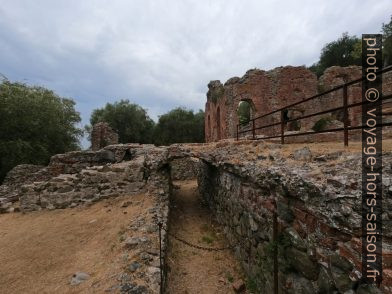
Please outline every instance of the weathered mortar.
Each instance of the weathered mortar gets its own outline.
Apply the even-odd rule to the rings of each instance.
[[[170,164],[171,168],[171,176],[172,180],[185,180],[196,179],[197,177],[198,168],[199,160],[189,157],[184,158],[173,159]]]
[[[360,285],[361,237],[361,194],[360,155],[342,155],[342,162],[337,164],[320,163],[316,161],[289,166],[286,160],[276,155],[276,150],[270,151],[274,161],[261,166],[248,161],[233,164],[229,154],[239,152],[229,148],[202,155],[203,162],[199,177],[199,188],[203,197],[216,215],[218,221],[223,225],[230,244],[235,245],[235,252],[252,281],[256,283],[260,293],[273,293],[273,268],[272,255],[274,246],[278,246],[279,268],[279,293],[341,293],[379,293],[374,289],[370,290]],[[391,200],[392,190],[391,173],[392,153],[386,153],[383,158],[385,164],[384,175],[384,208],[386,212],[383,216],[384,234],[383,254],[385,270],[382,288],[385,294],[392,291],[392,277],[391,273],[392,251]],[[273,243],[272,232],[273,215],[276,203],[278,238]],[[314,170],[322,170],[327,181],[320,181]],[[266,161],[266,157],[260,156],[260,161]],[[341,156],[332,154],[331,159]],[[321,157],[326,161],[327,156]]]

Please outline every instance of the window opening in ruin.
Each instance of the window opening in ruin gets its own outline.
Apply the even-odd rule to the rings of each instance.
[[[286,110],[283,110],[283,121],[286,122],[290,119],[289,118],[288,111],[289,113],[288,109],[284,109]]]
[[[250,121],[250,120],[253,116],[254,110],[255,110],[253,105],[251,101],[249,100],[241,100],[238,105],[237,112],[238,120],[239,124],[245,124]]]

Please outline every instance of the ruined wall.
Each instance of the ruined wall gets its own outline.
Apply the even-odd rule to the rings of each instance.
[[[183,158],[173,159],[171,162],[171,176],[172,180],[185,180],[196,179],[198,170],[199,160],[198,160],[194,158],[186,157],[187,158]]]
[[[160,194],[164,195],[169,193],[170,176],[168,167],[164,167],[166,163],[165,149],[146,145],[125,144],[123,145],[112,145],[98,151],[87,151],[71,152],[54,156],[47,168],[53,176],[49,180],[22,185],[19,197],[21,209],[25,211],[46,208],[50,209],[72,207],[85,203],[91,203],[104,198],[141,193]]]
[[[91,134],[91,142],[92,144],[91,149],[94,151],[98,150],[106,146],[119,143],[118,142],[118,134],[110,127],[108,123],[104,122],[101,122],[94,125]]]
[[[51,178],[46,167],[45,166],[26,164],[22,164],[15,167],[9,171],[3,182],[0,186],[0,213],[11,212],[20,209],[17,205],[14,208],[14,203],[18,202],[21,191],[21,187],[26,184],[30,184],[34,182],[45,181]]]
[[[211,81],[208,85],[207,100],[205,108],[205,134],[206,142],[212,142],[228,138],[235,138],[238,121],[237,111],[240,101],[247,101],[252,105],[251,117],[256,117],[305,99],[350,81],[360,78],[362,74],[360,66],[339,67],[335,66],[328,68],[318,80],[312,72],[304,67],[297,67],[288,66],[279,67],[269,71],[264,71],[256,69],[250,70],[241,78],[235,77],[228,80],[224,85],[219,81]],[[333,108],[343,106],[343,89],[333,93],[322,96],[316,99],[294,107],[287,112],[287,119],[293,119],[297,117]],[[343,111],[338,111],[334,113],[296,121],[286,124],[285,131],[309,131],[319,119],[326,119],[326,128],[338,128],[343,126]],[[361,83],[348,87],[348,104],[362,101],[361,88]],[[361,107],[349,108],[349,122],[351,126],[359,126],[361,118]],[[280,122],[280,112],[256,121],[255,128],[274,123]],[[383,95],[392,94],[392,72],[383,75]],[[280,125],[269,129],[256,130],[256,135],[273,135],[280,134]],[[392,105],[390,101],[384,105],[385,121],[390,121]],[[335,136],[329,136],[328,140],[340,137],[340,133]],[[251,132],[242,135],[251,135]]]
[[[202,196],[216,215],[218,222],[222,224],[230,245],[234,245],[236,255],[250,278],[251,284],[258,289],[255,293],[273,293],[273,252],[276,247],[278,251],[278,271],[279,293],[381,293],[376,289],[361,285],[361,195],[360,154],[352,155],[340,153],[321,154],[313,154],[307,148],[295,151],[290,160],[281,154],[279,146],[263,146],[264,153],[259,153],[249,148],[242,153],[242,159],[239,163],[231,154],[241,152],[238,148],[221,146],[219,151],[203,154],[203,164],[199,176],[199,188]],[[392,292],[392,240],[391,214],[384,214],[384,242],[383,246],[384,280],[382,285],[382,294]],[[384,154],[384,195],[392,195],[391,169],[392,152]],[[277,216],[277,238],[273,239],[273,226],[274,212]],[[385,199],[383,204],[385,211],[391,211],[392,201]],[[248,161],[248,155],[255,158]]]
[[[158,263],[156,226],[161,221],[166,227],[169,210],[170,178],[170,162],[191,157],[200,159],[202,163],[198,175],[200,193],[224,228],[225,233],[254,286],[259,289],[257,293],[273,293],[273,250],[278,247],[278,267],[279,293],[381,293],[360,284],[361,234],[361,154],[341,151],[328,153],[301,148],[287,155],[288,146],[258,142],[241,141],[236,143],[220,142],[215,144],[175,145],[167,147],[155,147],[151,145],[124,144],[108,146],[99,151],[71,152],[53,157],[49,166],[44,168],[20,167],[7,176],[9,182],[18,182],[18,171],[31,171],[31,181],[22,172],[21,176],[29,183],[14,191],[24,211],[61,208],[88,205],[103,198],[145,193],[154,198],[155,205],[145,213],[149,219],[133,219],[132,227],[138,235],[124,240],[125,246],[141,249],[149,265],[136,273],[125,272],[120,281],[125,289],[135,288],[131,284],[136,280],[157,294],[160,280]],[[383,242],[384,279],[381,290],[385,293],[391,293],[392,286],[392,152],[384,152],[383,157],[384,168],[383,179]],[[47,179],[38,179],[35,174],[46,170]],[[163,231],[163,247],[166,247],[166,235]],[[278,236],[273,237],[274,226]],[[3,185],[5,190],[12,185]]]
[[[8,175],[4,185],[0,185],[0,191],[4,192],[4,198],[0,198],[0,212],[11,212],[16,211],[10,206],[19,200],[21,204],[17,207],[24,212],[45,209],[54,209],[71,208],[81,205],[90,205],[97,201],[111,197],[128,196],[129,200],[123,203],[121,207],[126,207],[132,200],[133,195],[147,194],[152,200],[152,206],[136,218],[130,217],[130,224],[121,236],[129,236],[121,239],[124,263],[129,260],[128,267],[123,268],[118,277],[119,289],[123,293],[159,293],[161,280],[160,273],[158,226],[160,222],[166,227],[168,222],[169,206],[169,196],[171,192],[170,171],[167,160],[167,150],[152,145],[122,144],[108,146],[98,151],[79,151],[56,155],[51,158],[50,164],[46,167],[26,165],[16,166]],[[167,233],[163,230],[162,237],[163,261],[165,257],[167,243]],[[131,250],[136,253],[129,256]]]
[[[269,71],[264,71],[256,69],[250,70],[241,78],[235,77],[230,79],[223,85],[218,81],[210,82],[208,86],[209,90],[207,96],[205,122],[206,134],[206,142],[211,142],[226,138],[233,138],[236,134],[236,128],[238,121],[237,109],[240,101],[248,101],[252,106],[252,117],[258,116],[301,100],[317,93],[317,78],[313,73],[304,67],[296,67],[289,66],[285,67],[279,67]],[[256,127],[268,123],[272,122],[274,118],[258,121]]]

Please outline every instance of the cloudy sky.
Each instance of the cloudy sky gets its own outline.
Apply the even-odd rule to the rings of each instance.
[[[192,109],[204,109],[208,81],[218,79],[224,81],[233,76],[241,76],[250,68],[270,69],[281,65],[310,65],[316,61],[324,44],[337,39],[344,32],[354,35],[379,32],[382,24],[389,21],[392,6],[390,0],[366,1],[348,0],[310,1],[262,1],[200,0],[196,1],[126,0],[120,1],[82,0],[36,0],[32,1],[10,0],[0,0],[0,72],[10,80],[36,84],[52,89],[61,96],[73,98],[77,103],[77,110],[82,113],[83,125],[87,123],[92,110],[119,99],[126,98],[146,108],[153,119],[175,107],[182,106]]]

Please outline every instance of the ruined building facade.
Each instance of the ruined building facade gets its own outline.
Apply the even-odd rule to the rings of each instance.
[[[302,66],[300,67],[286,66],[267,71],[255,69],[249,70],[242,78],[236,77],[231,78],[223,84],[219,81],[211,81],[208,85],[207,101],[205,107],[205,134],[206,142],[212,142],[228,138],[235,138],[239,119],[237,113],[240,101],[246,101],[251,105],[250,117],[254,118],[305,99],[333,88],[344,83],[360,78],[362,73],[360,66],[339,67],[335,66],[328,68],[318,80],[316,75],[308,69]],[[285,119],[293,119],[297,117],[341,106],[343,105],[343,90],[339,90],[286,110]],[[285,131],[310,131],[318,120],[327,118],[330,128],[343,127],[343,111],[338,111],[333,113],[300,120],[289,123],[285,126]],[[362,101],[361,88],[361,83],[348,87],[348,104]],[[356,126],[360,124],[361,116],[361,107],[349,108],[349,125]],[[280,121],[280,113],[275,114],[255,121],[255,128]],[[279,134],[280,125],[273,128],[256,130],[256,135],[264,135]],[[384,75],[384,93],[392,93],[392,74]],[[391,105],[387,105],[383,108],[389,109]]]

